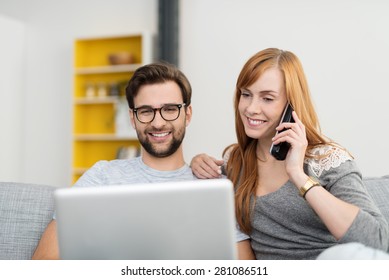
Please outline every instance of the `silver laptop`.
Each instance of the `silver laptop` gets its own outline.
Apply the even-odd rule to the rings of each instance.
[[[224,179],[215,179],[162,183],[138,184],[115,186],[59,189],[55,193],[56,213],[60,254],[61,259],[136,259],[140,260],[153,259],[159,260],[166,259],[174,260],[179,259],[190,260],[213,259],[236,259],[234,206],[233,189],[231,181]]]

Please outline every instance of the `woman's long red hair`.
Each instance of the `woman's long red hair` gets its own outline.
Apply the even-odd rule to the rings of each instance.
[[[321,133],[319,122],[311,99],[309,90],[305,75],[301,64],[298,58],[293,53],[273,48],[269,48],[257,53],[248,60],[241,71],[236,84],[234,103],[235,115],[235,126],[238,143],[226,148],[224,152],[229,151],[230,153],[227,165],[227,177],[234,183],[235,189],[235,200],[237,221],[241,230],[249,235],[251,231],[251,213],[255,202],[254,198],[258,184],[258,169],[256,152],[256,148],[258,140],[251,138],[246,135],[242,121],[239,114],[238,107],[241,95],[241,89],[246,88],[253,84],[267,69],[274,67],[278,68],[283,74],[285,83],[286,97],[305,126],[308,143],[308,151],[312,148],[318,145],[326,144],[328,141]],[[306,156],[311,157],[308,152]]]

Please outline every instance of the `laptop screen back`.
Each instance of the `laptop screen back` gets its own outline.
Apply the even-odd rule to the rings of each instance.
[[[226,179],[216,179],[214,180],[200,180],[164,183],[138,184],[114,186],[60,189],[55,192],[56,211],[60,257],[64,259],[175,259],[236,259],[234,204],[232,183]]]

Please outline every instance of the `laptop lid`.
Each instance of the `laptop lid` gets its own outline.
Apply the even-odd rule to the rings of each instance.
[[[56,213],[59,247],[61,259],[135,259],[141,260],[150,259],[236,259],[236,251],[233,187],[231,181],[224,179],[214,179],[212,180],[199,180],[163,183],[137,184],[115,186],[59,189],[55,193]]]

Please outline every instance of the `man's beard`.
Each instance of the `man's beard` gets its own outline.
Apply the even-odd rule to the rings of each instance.
[[[147,153],[148,153],[152,156],[159,158],[162,158],[167,157],[175,153],[181,145],[183,141],[185,134],[185,128],[184,128],[179,131],[178,132],[178,137],[175,137],[174,132],[173,130],[172,132],[173,138],[166,149],[162,150],[157,150],[154,146],[149,140],[145,134],[147,135],[147,133],[142,133],[138,131],[137,132],[138,138],[140,143]],[[156,132],[155,130],[154,133]]]

